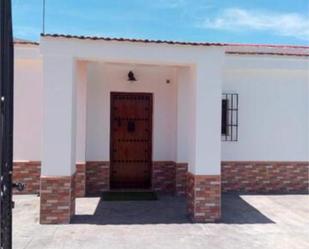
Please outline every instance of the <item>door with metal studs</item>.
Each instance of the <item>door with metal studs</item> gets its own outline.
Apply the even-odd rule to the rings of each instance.
[[[152,94],[148,93],[111,93],[111,142],[110,147],[111,169],[111,188],[118,189],[145,189],[150,188],[151,184],[152,145]]]

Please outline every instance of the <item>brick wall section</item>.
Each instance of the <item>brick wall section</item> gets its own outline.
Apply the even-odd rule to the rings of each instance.
[[[175,167],[175,162],[169,161],[154,161],[152,165],[152,189],[155,191],[163,193],[174,193],[175,191],[175,174],[176,176]]]
[[[71,195],[70,202],[71,200],[70,215],[70,220],[71,218],[71,217],[75,215],[76,207],[76,203],[75,199],[77,196],[76,189],[77,191],[76,186],[76,181],[77,183],[76,179],[77,173],[76,173],[72,176],[71,181]]]
[[[109,162],[101,161],[90,161],[86,163],[76,163],[75,190],[76,197],[82,197],[86,196],[86,193],[90,195],[97,195],[104,191],[109,190]],[[153,189],[156,191],[164,193],[175,193],[180,196],[185,195],[186,183],[187,163],[177,163],[170,161],[157,161],[153,163],[152,181]],[[40,187],[40,174],[41,162],[16,162],[14,165],[13,177],[15,182],[16,181],[22,182],[26,184],[25,190],[22,192],[15,192],[18,194],[38,194]]]
[[[86,163],[86,194],[89,195],[99,195],[103,192],[101,191],[105,191],[109,190],[110,184],[110,164],[109,162],[99,161],[90,161]]]
[[[40,204],[40,224],[66,224],[70,223],[70,219],[75,212],[75,207],[74,184],[74,176],[54,177],[45,177],[41,177]]]
[[[186,163],[178,163],[176,164],[175,177],[175,192],[177,196],[185,196],[186,192],[187,176],[188,168],[188,164]]]
[[[303,162],[253,162],[222,162],[222,192],[262,193],[309,193],[309,163]]]
[[[188,213],[191,219],[195,222],[214,222],[221,218],[221,176],[194,175],[188,172],[187,181],[187,207]]]
[[[222,192],[261,193],[309,193],[309,163],[303,162],[222,162]],[[153,162],[152,184],[155,191],[166,193],[176,193],[176,195],[184,195],[186,187],[187,164],[167,161]],[[75,192],[77,197],[83,197],[87,193],[93,195],[109,189],[109,162],[87,162],[88,165],[77,163],[75,182],[76,188]],[[14,194],[38,194],[40,187],[40,174],[41,162],[37,161],[27,161],[23,162],[14,162],[13,167],[13,181],[17,182],[21,182],[25,184],[25,189],[22,193],[14,190]]]
[[[187,206],[187,210],[189,217],[190,215],[191,219],[194,214],[194,208],[195,190],[194,192],[195,184],[195,180],[194,175],[189,172],[187,174],[186,194]]]
[[[77,163],[76,166],[75,183],[75,197],[85,197],[86,193],[86,163]]]
[[[26,161],[24,162],[14,162],[13,165],[13,182],[20,182],[25,184],[25,189],[21,192],[20,192],[15,189],[13,191],[14,194],[35,194],[39,193],[40,187],[40,178],[41,166],[41,162],[37,161]]]

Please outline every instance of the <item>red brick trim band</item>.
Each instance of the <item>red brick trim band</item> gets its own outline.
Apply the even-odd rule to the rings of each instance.
[[[223,192],[230,192],[234,191],[248,193],[309,193],[309,162],[265,162],[243,161],[239,162],[235,161],[229,162],[226,161],[222,163],[222,188]],[[152,175],[153,189],[159,192],[168,193],[176,193],[176,195],[184,195],[186,187],[186,181],[187,163],[177,163],[169,161],[163,162],[154,162]],[[75,192],[77,197],[84,197],[87,191],[90,194],[98,194],[100,189],[109,190],[109,162],[89,162],[87,163],[77,163],[76,168],[76,176],[75,180],[76,188]],[[13,181],[17,182],[21,182],[25,184],[25,189],[22,193],[14,190],[14,194],[35,194],[39,193],[40,183],[40,174],[41,162],[37,161],[16,161],[13,165]]]
[[[55,177],[41,177],[40,203],[40,224],[66,224],[70,223],[71,218],[75,213],[75,196],[74,191],[75,179],[75,175],[71,176]]]
[[[269,161],[263,162],[256,162],[252,161],[246,162],[236,161],[228,162],[222,162],[222,192],[263,193],[309,193],[309,162],[273,162]]]
[[[95,195],[99,194],[103,191],[109,190],[109,169],[109,162],[103,161],[90,161],[85,163],[76,163],[75,192],[76,197],[82,197],[86,196],[86,193],[90,195]],[[164,193],[174,193],[180,196],[184,196],[186,188],[186,175],[188,166],[187,163],[177,163],[170,161],[155,161],[153,164],[152,181],[154,190]],[[25,184],[25,190],[22,192],[18,192],[14,191],[14,194],[38,194],[40,187],[40,180],[41,162],[37,161],[27,161],[23,162],[14,162],[13,180],[17,182],[21,182]]]
[[[13,164],[13,182],[20,182],[24,184],[25,186],[24,191],[20,192],[15,189],[13,191],[14,194],[38,194],[40,189],[40,182],[41,166],[41,162],[37,161],[15,161]]]
[[[221,218],[221,179],[220,175],[195,175],[189,172],[187,175],[187,207],[188,213],[193,222],[214,222]]]
[[[185,196],[186,194],[187,177],[188,169],[188,164],[186,163],[176,163],[176,168],[175,185],[175,192],[177,196]]]
[[[186,191],[186,176],[188,167],[188,163],[176,163],[172,161],[154,161],[152,165],[152,189],[157,192],[164,193],[170,193],[175,194],[179,196],[184,196]]]
[[[109,190],[110,186],[110,163],[106,161],[89,161],[87,162],[86,163],[86,193],[89,195],[99,195],[103,192],[101,191],[105,191]]]
[[[76,163],[76,167],[75,184],[75,197],[85,197],[86,193],[86,163]]]
[[[22,182],[25,186],[24,191],[20,192],[15,189],[13,191],[14,194],[39,194],[40,188],[41,161],[15,161],[13,164],[13,182]],[[76,197],[85,197],[86,179],[86,167],[85,163],[76,163],[76,176],[75,180],[76,190],[75,188]]]
[[[175,191],[175,162],[169,161],[154,161],[152,164],[152,189],[155,191],[163,193],[174,193]]]
[[[176,164],[175,162],[169,161],[154,161],[152,167],[152,189],[158,192],[165,193],[176,193],[176,195],[185,195],[186,183],[187,163],[182,163]],[[89,195],[97,195],[102,193],[100,192],[109,190],[110,186],[110,163],[106,161],[90,161],[86,163],[86,193]]]

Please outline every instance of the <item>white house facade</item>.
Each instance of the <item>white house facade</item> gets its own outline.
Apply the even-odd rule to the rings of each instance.
[[[43,35],[39,44],[19,41],[15,43],[14,179],[26,183],[25,193],[41,193],[40,220],[41,224],[54,223],[68,223],[75,212],[75,198],[90,195],[99,195],[104,191],[116,189],[150,189],[160,192],[186,196],[189,216],[196,222],[215,222],[221,217],[221,193],[234,191],[249,193],[309,193],[309,47],[301,46],[247,45],[210,43],[193,43],[56,35]]]

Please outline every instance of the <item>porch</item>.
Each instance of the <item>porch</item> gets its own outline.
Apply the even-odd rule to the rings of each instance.
[[[185,51],[181,45],[164,45],[159,47],[155,44],[138,44],[53,37],[46,35],[41,39],[41,52],[43,56],[43,101],[43,146],[41,176],[41,190],[40,223],[45,224],[69,223],[75,212],[75,198],[83,196],[87,193],[99,195],[104,191],[114,188],[145,188],[160,192],[167,192],[187,197],[187,211],[193,221],[204,222],[212,222],[218,220],[221,214],[221,113],[222,73],[224,50],[215,46],[207,48],[188,46]],[[130,74],[134,76],[135,80],[130,79]],[[116,93],[118,98],[112,100]]]

